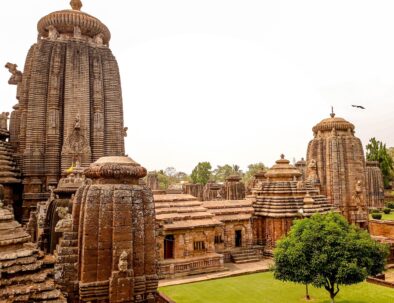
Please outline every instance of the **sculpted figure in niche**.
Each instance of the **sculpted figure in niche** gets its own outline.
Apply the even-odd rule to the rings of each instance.
[[[56,40],[58,38],[59,34],[57,30],[53,25],[49,25],[47,28],[48,32],[48,38],[51,40]]]
[[[120,272],[126,272],[128,268],[128,263],[127,259],[128,255],[126,251],[123,251],[120,256],[119,259],[118,268]]]
[[[57,223],[55,227],[55,232],[61,232],[70,231],[72,228],[72,218],[70,213],[68,213],[68,208],[66,207],[58,207],[56,210],[57,213],[60,219]]]
[[[103,44],[103,39],[104,35],[101,33],[97,34],[94,38],[94,44],[95,42],[98,46],[102,46]]]
[[[313,159],[312,158],[308,166],[308,176],[307,180],[308,182],[317,183],[318,181],[317,168],[317,164],[315,160]]]
[[[0,115],[0,129],[8,130],[6,129],[8,129],[7,125],[7,121],[9,118],[9,112],[2,112]]]
[[[78,113],[75,118],[74,127],[74,129],[80,129],[80,114]]]
[[[11,76],[8,82],[8,83],[12,85],[16,85],[20,82],[22,81],[22,72],[17,69],[17,65],[12,63],[8,62],[5,66],[11,74]]]
[[[363,201],[362,200],[362,182],[361,180],[357,180],[355,188],[355,192],[352,198],[353,202],[353,205],[361,207]]]
[[[80,27],[76,26],[74,28],[74,38],[81,38],[82,36],[81,30]]]

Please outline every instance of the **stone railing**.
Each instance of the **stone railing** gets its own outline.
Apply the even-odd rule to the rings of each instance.
[[[171,277],[179,275],[186,275],[191,274],[217,269],[223,268],[223,255],[218,255],[216,256],[203,258],[196,260],[189,260],[185,259],[185,261],[170,263],[172,264],[160,264],[160,278]]]

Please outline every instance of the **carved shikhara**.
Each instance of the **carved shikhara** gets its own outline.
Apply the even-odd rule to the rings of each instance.
[[[330,203],[339,208],[348,221],[362,226],[366,226],[368,222],[368,216],[366,200],[366,178],[365,161],[363,149],[360,139],[354,136],[355,126],[344,119],[337,117],[332,113],[330,118],[325,119],[313,127],[314,138],[309,142],[307,153],[307,179],[317,179],[321,187],[322,194],[326,195]]]
[[[119,71],[116,60],[108,46],[110,35],[108,29],[98,19],[77,10],[68,10],[52,13],[38,21],[38,28],[42,38],[32,46],[27,56],[23,74],[17,70],[15,64],[8,63],[7,67],[12,75],[10,81],[18,85],[18,94],[19,104],[11,114],[10,127],[10,141],[15,149],[15,156],[24,176],[24,200],[23,221],[28,222],[30,209],[35,207],[37,202],[47,198],[48,186],[57,184],[63,171],[78,164],[86,168],[91,163],[104,156],[124,156],[124,147],[125,129],[123,123],[122,95]]]

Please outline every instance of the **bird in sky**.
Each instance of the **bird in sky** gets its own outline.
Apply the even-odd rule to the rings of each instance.
[[[365,109],[366,108],[360,105],[353,105],[351,106],[357,108],[361,109]]]

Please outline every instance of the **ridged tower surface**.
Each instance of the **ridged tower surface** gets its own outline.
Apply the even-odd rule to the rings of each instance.
[[[102,157],[85,170],[85,175],[92,179],[92,183],[81,186],[77,191],[73,201],[72,222],[70,228],[63,231],[63,237],[60,241],[56,253],[58,261],[55,268],[57,272],[57,281],[73,302],[145,302],[154,303],[158,284],[157,263],[155,211],[152,192],[148,187],[139,185],[139,179],[146,175],[146,169],[127,157]]]
[[[54,273],[53,268],[48,268],[48,262],[44,259],[44,254],[35,247],[35,244],[29,242],[31,237],[14,218],[12,211],[0,205],[0,302],[67,302],[61,293],[55,286],[53,277]]]
[[[317,178],[321,185],[321,190],[322,194],[326,195],[330,203],[339,208],[344,216],[352,223],[356,223],[363,226],[367,224],[368,220],[368,215],[366,209],[366,187],[365,160],[361,140],[354,135],[355,126],[342,118],[337,117],[332,113],[330,118],[325,119],[313,127],[314,138],[309,143],[307,153],[307,171],[309,179],[317,170]]]
[[[124,137],[122,97],[119,71],[117,62],[109,47],[110,33],[107,27],[98,19],[78,10],[73,9],[54,12],[42,18],[37,25],[39,36],[37,43],[33,44],[27,55],[22,78],[18,85],[18,96],[19,102],[11,116],[11,141],[14,145],[24,178],[24,201],[29,201],[25,207],[34,207],[34,201],[45,200],[47,196],[38,194],[48,192],[48,185],[57,185],[62,171],[78,163],[84,168],[101,157],[112,155],[119,156],[124,155]],[[15,119],[21,120],[18,124]]]
[[[366,161],[366,170],[367,192],[367,204],[369,208],[380,208],[378,209],[384,208],[384,187],[383,176],[379,166],[379,161]]]

